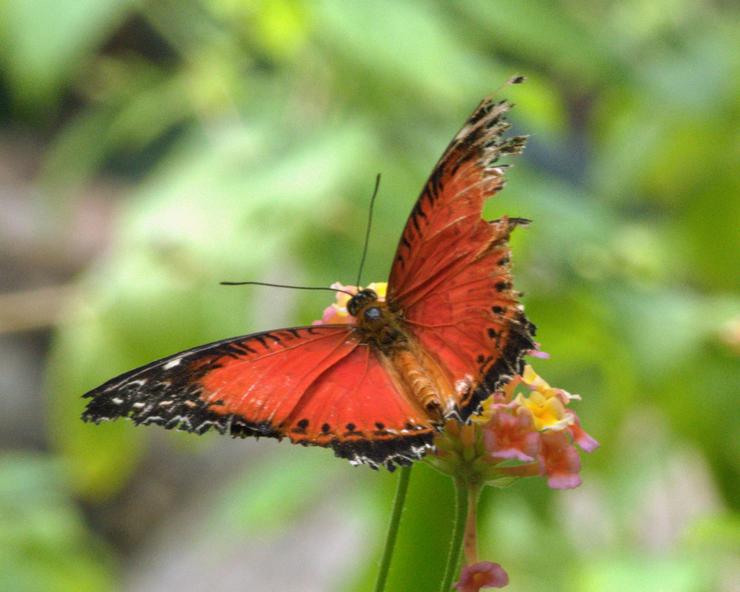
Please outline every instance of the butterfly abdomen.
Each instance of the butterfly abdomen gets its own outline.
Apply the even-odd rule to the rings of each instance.
[[[391,362],[413,400],[434,422],[441,422],[444,418],[444,402],[449,396],[448,381],[437,368],[430,367],[421,360],[410,350],[399,350],[394,355]]]

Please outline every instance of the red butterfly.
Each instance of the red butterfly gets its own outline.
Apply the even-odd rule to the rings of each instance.
[[[152,423],[200,434],[212,428],[236,436],[288,437],[294,443],[331,447],[336,455],[356,464],[393,468],[421,457],[432,448],[433,434],[449,418],[467,419],[498,388],[523,369],[522,355],[534,348],[534,327],[525,317],[512,283],[508,238],[513,228],[526,220],[504,218],[492,221],[481,220],[483,202],[503,187],[503,166],[495,164],[501,155],[521,153],[526,138],[501,136],[510,126],[504,118],[510,104],[486,99],[479,105],[437,163],[409,217],[394,258],[385,301],[370,289],[359,290],[346,305],[353,323],[297,327],[235,337],[181,352],[121,375],[84,395],[91,399],[82,417],[93,423],[127,416],[137,424]]]

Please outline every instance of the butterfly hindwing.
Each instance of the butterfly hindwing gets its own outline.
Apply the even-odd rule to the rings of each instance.
[[[276,330],[220,341],[167,357],[117,377],[86,394],[91,400],[82,418],[93,423],[127,416],[138,424],[157,424],[167,428],[203,433],[211,429],[237,436],[288,437],[292,442],[330,447],[337,455],[355,462],[392,467],[420,457],[431,442],[431,427],[426,420],[403,395],[382,367],[374,352],[357,341],[349,325],[328,325]]]
[[[424,349],[434,355],[448,372],[452,383],[464,385],[459,391],[458,411],[461,417],[466,418],[502,383],[522,370],[521,356],[533,347],[534,326],[525,318],[512,285],[508,239],[513,228],[528,221],[506,218],[489,222],[481,218],[484,202],[504,186],[504,168],[496,163],[501,155],[521,153],[525,139],[521,137],[504,138],[503,133],[510,127],[504,118],[510,104],[487,99],[482,102],[450,144],[435,167],[410,216],[399,243],[389,281],[388,301],[401,311],[409,327]]]
[[[344,359],[323,372],[320,380],[314,382],[291,417],[291,440],[298,443],[331,446],[337,455],[356,463],[366,463],[372,466],[384,465],[390,468],[395,464],[406,464],[424,455],[431,446],[434,427],[427,416],[408,397],[404,388],[396,383],[374,350],[366,345],[359,345]]]

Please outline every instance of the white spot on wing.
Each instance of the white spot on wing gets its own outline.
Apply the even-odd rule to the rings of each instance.
[[[464,378],[460,379],[455,382],[455,390],[458,395],[462,396],[469,392],[471,388],[473,380],[469,374],[466,374]]]
[[[180,356],[169,361],[165,364],[163,365],[163,369],[165,370],[169,370],[177,366],[181,363],[182,359]]]

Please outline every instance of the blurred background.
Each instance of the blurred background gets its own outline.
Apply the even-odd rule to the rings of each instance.
[[[585,458],[580,489],[552,492],[540,478],[486,493],[481,519],[482,557],[505,565],[514,591],[728,591],[740,589],[737,461],[740,456],[737,405],[740,347],[738,133],[740,77],[736,6],[720,0],[549,2],[378,0],[367,2],[268,0],[3,0],[0,11],[0,591],[365,591],[371,588],[388,519],[395,476],[350,466],[324,450],[168,432],[121,423],[93,426],[80,422],[81,394],[121,371],[206,341],[318,319],[331,295],[218,286],[219,280],[258,280],[315,285],[354,281],[375,174],[383,175],[364,278],[383,281],[410,208],[438,156],[481,98],[519,72],[529,83],[503,91],[515,103],[513,132],[531,134],[530,146],[509,174],[509,185],[485,213],[533,218],[531,227],[514,233],[515,278],[548,359],[535,364],[548,381],[583,396],[575,410],[603,447]],[[452,515],[452,484],[425,466],[416,467],[389,590],[435,590],[441,577]]]

